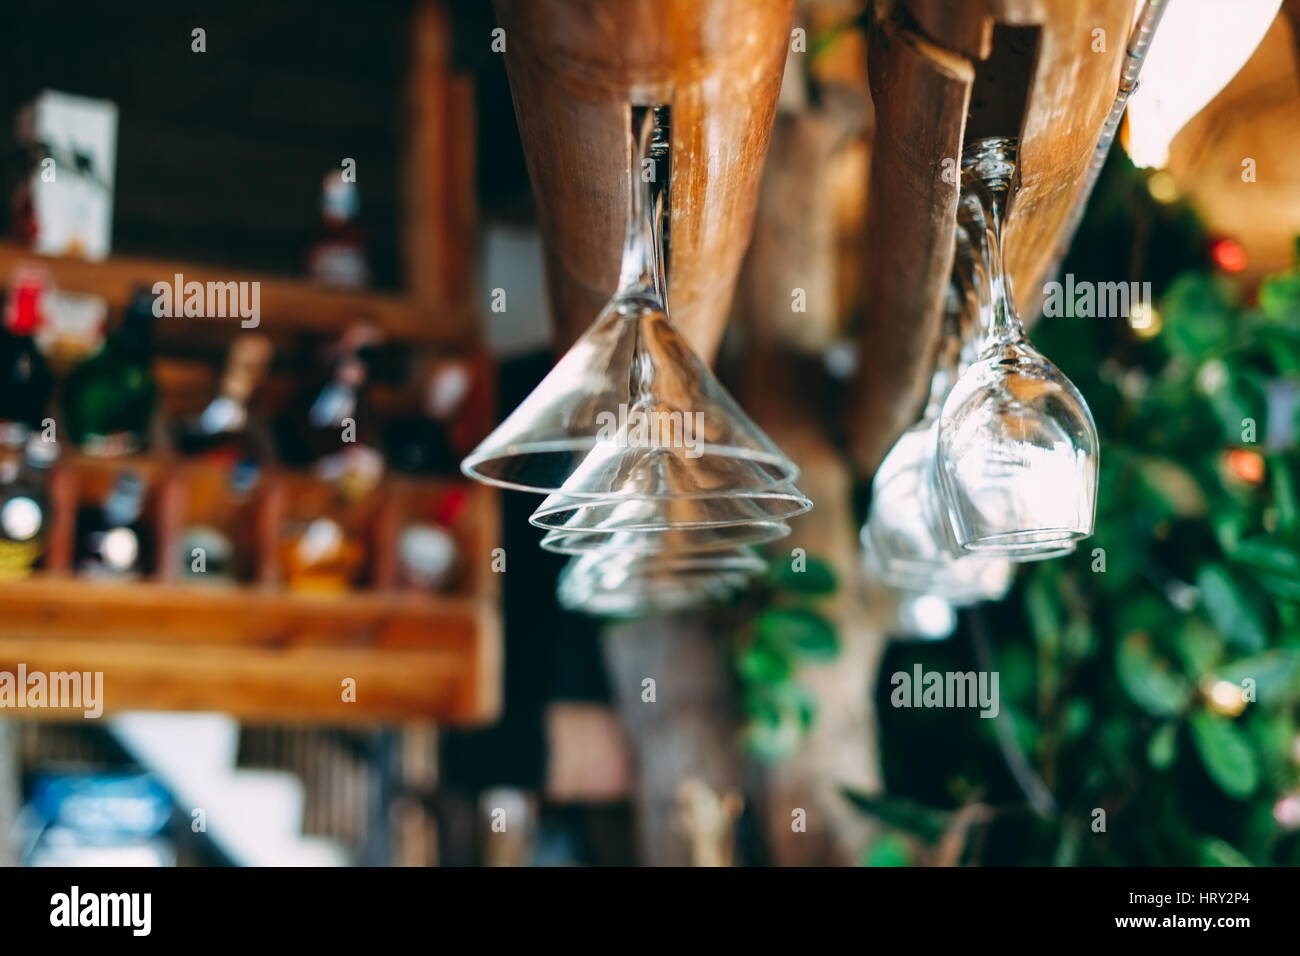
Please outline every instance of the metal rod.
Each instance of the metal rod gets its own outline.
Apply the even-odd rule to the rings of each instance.
[[[1130,36],[1122,67],[1118,93],[1105,122],[1102,132],[1085,175],[1084,183],[1072,209],[1057,250],[1055,261],[1048,275],[1058,271],[1076,232],[1091,194],[1107,157],[1132,93],[1138,88],[1139,74],[1168,0],[1146,0]]]

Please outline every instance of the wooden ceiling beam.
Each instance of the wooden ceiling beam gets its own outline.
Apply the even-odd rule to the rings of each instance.
[[[669,104],[672,109],[672,149],[670,299],[674,320],[698,354],[711,359],[724,332],[735,281],[748,244],[792,26],[793,0],[719,0],[705,4],[692,0],[494,0],[499,23],[505,31],[507,69],[545,245],[550,299],[561,346],[569,344],[588,327],[615,289],[625,226],[628,104]]]

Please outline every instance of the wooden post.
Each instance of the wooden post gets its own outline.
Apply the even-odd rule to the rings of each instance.
[[[943,297],[951,271],[961,139],[975,72],[967,61],[886,21],[874,24],[868,61],[876,119],[869,199],[869,275],[866,312],[859,345],[859,364],[853,392],[850,434],[855,459],[863,472],[871,473],[895,438],[911,423],[924,398],[927,367],[938,341]]]
[[[416,0],[412,20],[411,65],[408,82],[408,139],[406,143],[404,263],[407,294],[422,311],[425,321],[446,325],[455,323],[456,335],[448,338],[467,345],[482,339],[473,311],[463,308],[447,309],[447,303],[464,304],[473,299],[475,278],[474,101],[470,79],[451,72],[451,23],[444,0]]]
[[[750,236],[761,171],[768,144],[792,21],[793,0],[494,0],[499,21],[505,32],[507,67],[546,250],[552,310],[562,345],[580,336],[614,291],[625,224],[628,104],[669,104],[672,108],[672,164],[670,306],[675,321],[693,347],[708,360],[722,337],[734,284]]]

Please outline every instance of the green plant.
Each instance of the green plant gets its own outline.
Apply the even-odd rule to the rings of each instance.
[[[1112,161],[1066,269],[1082,279],[1113,280],[1144,260],[1162,292],[1156,314],[1138,321],[1053,317],[1040,322],[1034,338],[1088,396],[1102,437],[1101,482],[1096,534],[1072,557],[1025,568],[1011,601],[984,611],[1002,687],[1002,716],[1015,745],[1056,801],[1051,811],[1026,815],[1023,787],[1009,770],[1008,746],[989,723],[956,715],[881,715],[889,792],[944,813],[988,793],[991,819],[978,851],[968,847],[966,861],[1039,864],[1230,865],[1300,863],[1300,500],[1300,267],[1264,281],[1254,302],[1244,301],[1236,283],[1191,255],[1204,241],[1186,208],[1152,203],[1140,174],[1121,156]],[[955,644],[913,653],[950,658],[953,667],[970,667],[968,648]],[[936,742],[937,720],[946,735],[921,766],[919,742]],[[885,821],[926,841],[934,837],[898,823],[917,813]],[[1170,249],[1182,250],[1181,272],[1171,268]],[[1136,249],[1125,237],[1152,236]]]
[[[747,720],[743,736],[748,749],[759,757],[774,760],[787,755],[810,728],[816,717],[816,698],[794,678],[801,662],[823,662],[833,660],[839,652],[839,639],[834,625],[818,610],[818,605],[837,590],[836,576],[830,566],[814,556],[775,563],[755,597],[761,609],[751,616],[735,640],[735,664]]]

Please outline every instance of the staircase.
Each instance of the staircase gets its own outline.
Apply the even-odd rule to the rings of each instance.
[[[200,820],[209,839],[235,864],[249,866],[345,866],[350,864],[346,850],[334,840],[302,835],[305,794],[303,782],[286,771],[238,769],[239,723],[219,713],[192,713],[129,712],[110,720],[109,731],[140,764],[155,773],[196,828]]]

